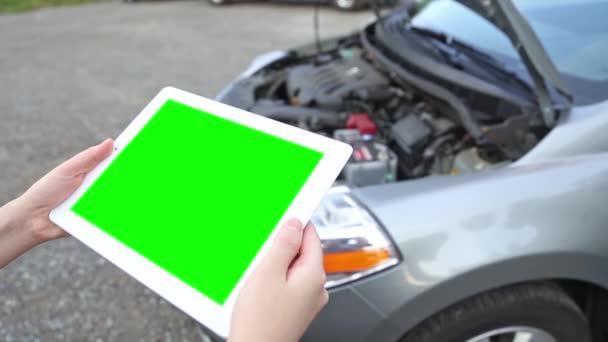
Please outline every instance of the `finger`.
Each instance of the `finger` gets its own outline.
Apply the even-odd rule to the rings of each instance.
[[[107,139],[95,146],[89,148],[79,153],[63,163],[56,168],[55,172],[62,177],[74,177],[83,175],[89,172],[102,161],[110,155],[112,151],[113,145],[112,139]]]
[[[303,238],[298,257],[292,264],[289,270],[289,277],[298,273],[306,273],[307,276],[311,273],[320,273],[324,274],[323,267],[323,254],[320,240],[315,228],[310,222],[304,230]]]
[[[297,219],[290,219],[280,228],[270,249],[263,262],[266,268],[271,270],[275,273],[283,275],[286,277],[289,266],[298,254],[301,246],[303,233],[302,229],[302,225]]]

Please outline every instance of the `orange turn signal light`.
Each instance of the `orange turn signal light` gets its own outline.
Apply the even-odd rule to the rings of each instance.
[[[349,273],[361,271],[369,269],[391,259],[391,254],[388,249],[382,248],[378,249],[362,250],[342,252],[324,254],[324,264],[325,272],[329,274],[334,273]]]

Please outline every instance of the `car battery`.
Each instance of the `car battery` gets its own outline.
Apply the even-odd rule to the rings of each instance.
[[[396,178],[397,170],[397,155],[385,145],[377,142],[370,136],[361,136],[357,130],[348,130],[347,129],[334,131],[334,138],[350,144],[353,148],[353,153],[342,172],[345,182],[352,187],[357,187],[394,182]]]

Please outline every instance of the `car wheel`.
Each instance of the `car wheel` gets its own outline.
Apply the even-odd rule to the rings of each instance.
[[[362,1],[360,0],[333,0],[333,3],[336,8],[342,10],[346,11],[350,11],[357,10],[362,8]]]
[[[519,341],[542,342],[590,342],[590,332],[586,318],[577,305],[561,288],[549,283],[513,285],[476,296],[457,304],[430,318],[402,337],[401,342],[443,342],[454,341],[477,342],[515,342]]]

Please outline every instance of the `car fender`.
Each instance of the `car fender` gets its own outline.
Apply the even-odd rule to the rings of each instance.
[[[608,152],[608,113],[608,101],[604,101],[596,104],[572,108],[570,112],[564,114],[558,121],[557,125],[530,151],[516,162],[517,165],[523,164],[534,163],[539,161],[593,153]]]
[[[582,280],[608,289],[608,240],[608,209],[608,153],[511,166],[501,169],[460,176],[441,176],[380,186],[356,189],[353,194],[378,220],[394,241],[402,260],[398,266],[388,271],[352,284],[354,290],[386,318],[380,326],[376,327],[368,340],[393,341],[430,316],[473,295],[495,288],[524,281],[560,278]]]
[[[262,69],[288,56],[288,51],[276,50],[275,51],[271,51],[255,57],[245,71],[244,71],[218,93],[215,98],[216,100],[221,102],[225,96],[234,86],[239,80],[250,77]]]

